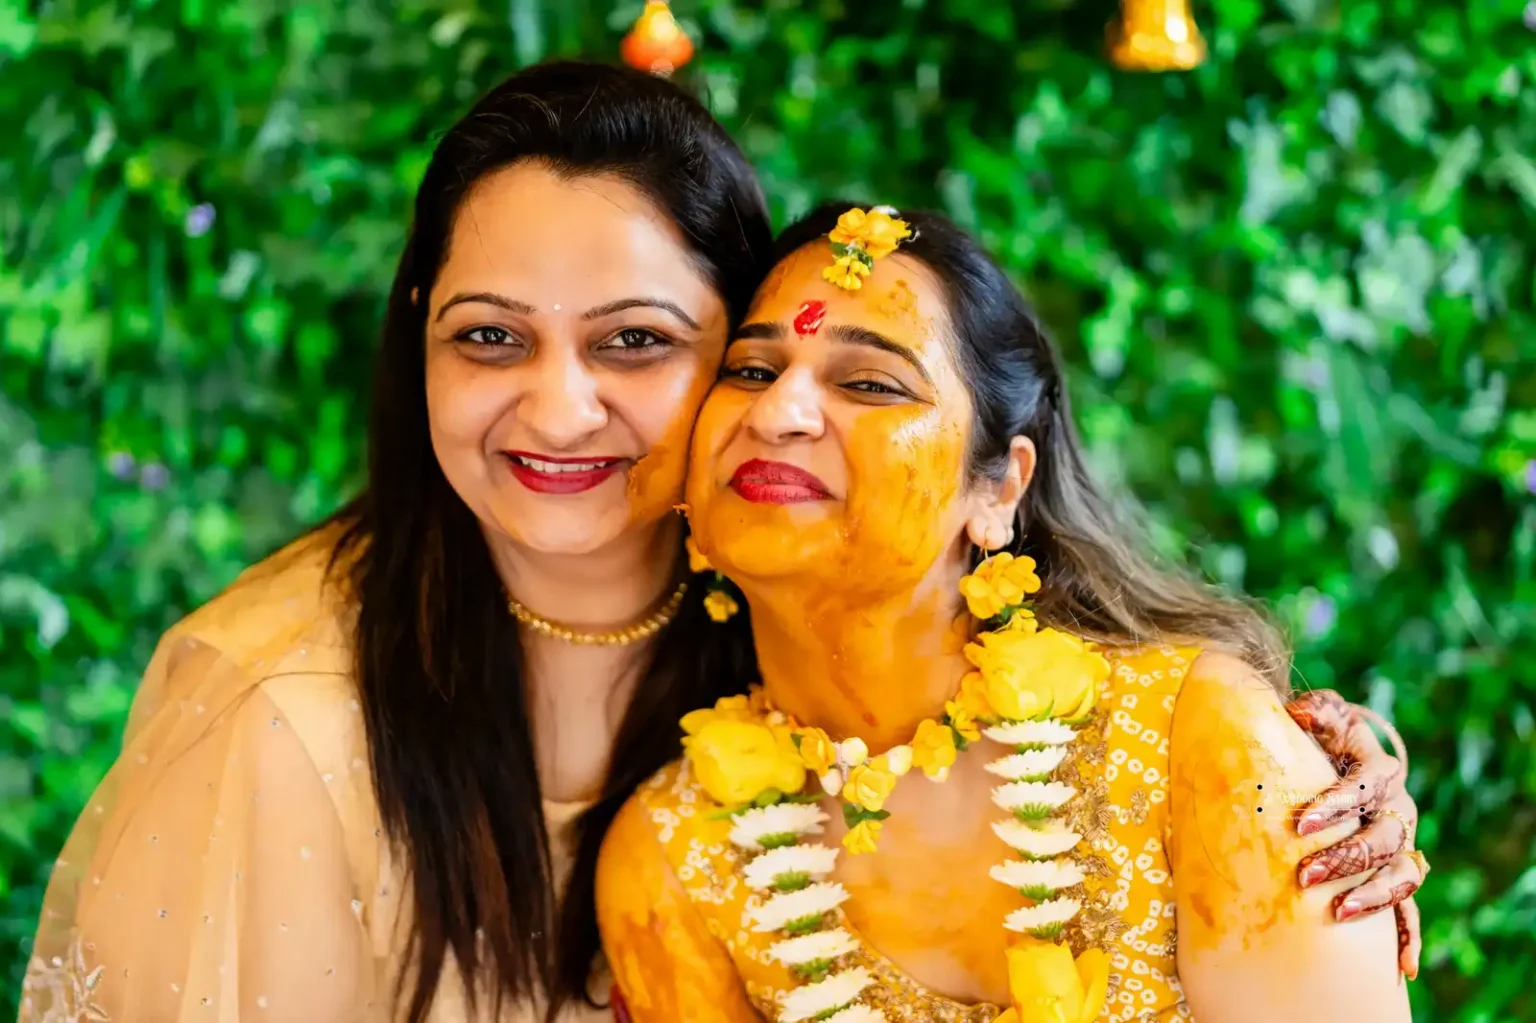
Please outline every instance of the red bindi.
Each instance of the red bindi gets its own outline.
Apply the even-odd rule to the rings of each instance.
[[[803,303],[793,321],[793,328],[799,336],[814,335],[820,329],[826,314],[826,304],[822,301],[814,300]]]

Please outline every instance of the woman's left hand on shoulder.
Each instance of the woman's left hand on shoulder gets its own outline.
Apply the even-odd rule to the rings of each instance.
[[[1355,886],[1336,897],[1333,913],[1340,922],[1361,918],[1390,907],[1396,914],[1400,968],[1409,979],[1417,977],[1421,947],[1420,917],[1413,896],[1423,882],[1429,865],[1412,845],[1418,819],[1418,808],[1406,789],[1406,758],[1401,741],[1391,726],[1377,718],[1399,754],[1386,752],[1368,722],[1376,716],[1367,709],[1348,702],[1331,689],[1304,693],[1285,707],[1293,720],[1317,740],[1340,774],[1340,781],[1296,813],[1298,834],[1310,835],[1352,815],[1360,816],[1362,828],[1336,844],[1304,858],[1298,866],[1298,882],[1304,888],[1344,878],[1359,878]]]

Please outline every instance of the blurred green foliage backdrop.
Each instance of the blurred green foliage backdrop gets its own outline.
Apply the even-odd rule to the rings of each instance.
[[[1212,0],[1194,7],[1213,50],[1209,63],[1187,76],[1134,76],[1112,70],[1099,52],[1113,0],[678,0],[701,53],[682,77],[702,92],[758,165],[780,224],[831,193],[946,209],[980,231],[1035,296],[1073,363],[1081,423],[1103,470],[1147,501],[1169,551],[1195,550],[1210,576],[1274,602],[1295,632],[1300,684],[1335,686],[1394,717],[1414,752],[1412,786],[1425,814],[1419,838],[1437,867],[1421,897],[1427,932],[1425,977],[1413,987],[1417,1018],[1445,1023],[1536,1019],[1529,978],[1536,973],[1536,665],[1536,313],[1536,37],[1522,25],[1521,0]],[[139,673],[160,630],[350,492],[363,443],[361,405],[375,329],[415,186],[436,134],[510,69],[552,55],[613,56],[639,1],[311,0],[0,0],[0,658],[0,1014],[8,1019],[49,862],[111,757]]]

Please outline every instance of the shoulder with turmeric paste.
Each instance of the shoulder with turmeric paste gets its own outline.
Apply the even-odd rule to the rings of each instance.
[[[597,912],[605,955],[634,1023],[674,1023],[679,1020],[706,1019],[723,1023],[759,1023],[760,1018],[751,1006],[731,956],[709,932],[704,920],[673,871],[641,791],[629,799],[612,824],[603,844],[597,868]]]
[[[1294,809],[1321,794],[1338,776],[1318,746],[1288,718],[1279,694],[1244,661],[1209,651],[1194,663],[1176,702],[1170,751],[1171,813],[1170,855],[1177,903],[1179,976],[1195,1018],[1263,1023],[1305,1017],[1366,1023],[1408,1020],[1408,1002],[1396,969],[1396,933],[1389,913],[1339,926],[1332,917],[1332,902],[1352,879],[1302,890],[1296,880],[1296,865],[1305,855],[1333,844],[1359,827],[1355,819],[1304,839],[1295,832]]]

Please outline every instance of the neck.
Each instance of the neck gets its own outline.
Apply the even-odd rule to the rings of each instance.
[[[926,579],[918,587],[880,596],[837,594],[829,598],[825,579],[812,586],[778,580],[743,588],[750,604],[754,639],[768,702],[804,725],[823,729],[835,740],[858,736],[876,753],[911,740],[920,721],[941,715],[969,667],[962,653],[964,640],[957,631],[959,570]]]
[[[629,530],[604,548],[582,554],[550,554],[529,549],[502,536],[486,537],[506,592],[535,614],[568,627],[596,631],[621,628],[647,617],[675,588],[682,527],[678,516],[668,516],[651,527]]]

